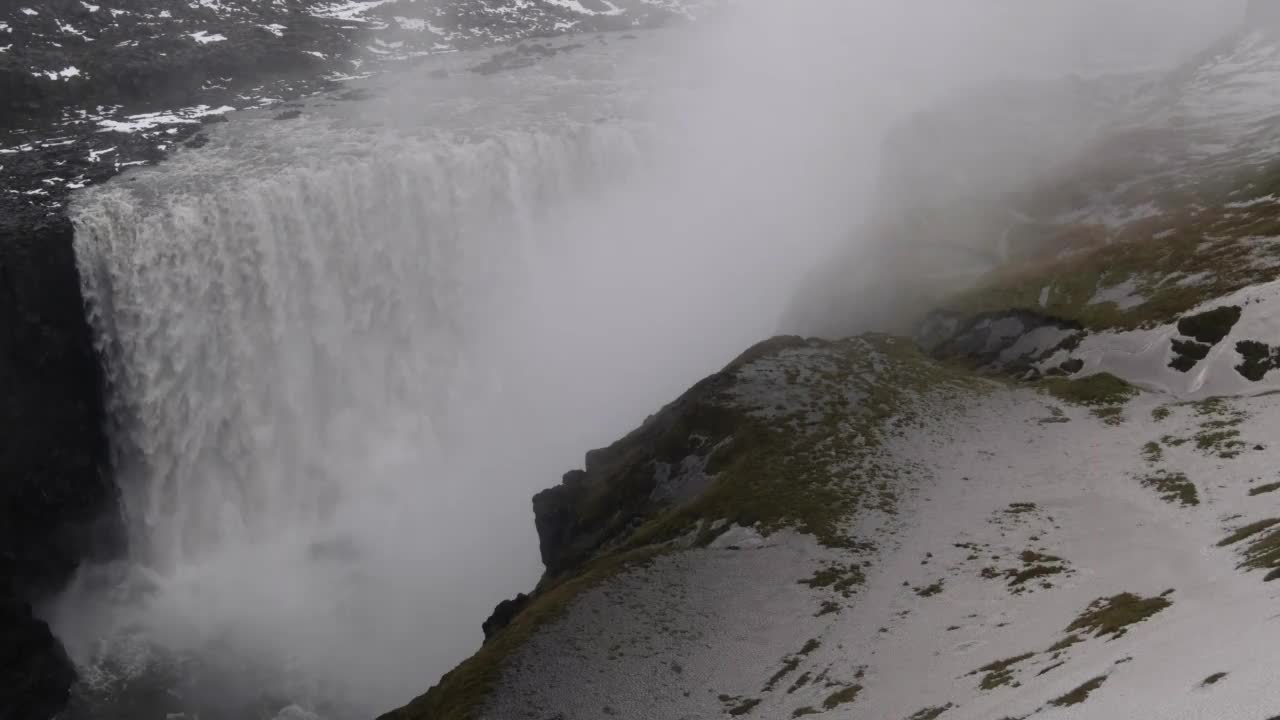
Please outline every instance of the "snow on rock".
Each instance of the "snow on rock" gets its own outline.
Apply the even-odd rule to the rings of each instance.
[[[198,123],[200,118],[213,115],[220,115],[236,110],[231,106],[222,106],[215,108],[202,105],[169,112],[148,113],[130,116],[122,120],[103,119],[98,121],[99,127],[104,131],[130,133],[165,125]]]
[[[201,44],[206,44],[225,41],[227,38],[223,35],[215,33],[209,33],[205,31],[192,32],[187,35],[192,39]]]

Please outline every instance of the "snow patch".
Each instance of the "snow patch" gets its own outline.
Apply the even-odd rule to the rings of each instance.
[[[77,77],[81,75],[81,71],[75,66],[70,66],[58,71],[42,71],[34,72],[33,75],[37,77],[44,77],[50,80],[67,80],[73,77]]]
[[[1122,282],[1108,287],[1101,287],[1097,289],[1093,297],[1088,301],[1087,305],[1093,305],[1107,303],[1115,303],[1118,309],[1127,310],[1142,305],[1147,299],[1139,292],[1134,278],[1131,277]]]
[[[123,121],[104,119],[97,121],[101,132],[117,132],[130,133],[170,124],[190,124],[197,123],[202,116],[217,115],[233,112],[236,108],[229,106],[214,108],[204,105],[194,107],[168,112],[149,113],[129,116]]]
[[[203,44],[225,41],[227,38],[220,34],[211,34],[204,30],[188,34],[188,36],[198,43]]]

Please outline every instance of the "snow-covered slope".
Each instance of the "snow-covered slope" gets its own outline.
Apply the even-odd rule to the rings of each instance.
[[[649,432],[670,428],[648,457],[636,435],[605,452],[627,454],[629,473],[648,475],[651,511],[626,521],[635,529],[604,543],[569,579],[550,577],[534,600],[473,659],[393,718],[524,717],[599,718],[826,717],[931,718],[1267,718],[1280,711],[1280,695],[1269,672],[1280,636],[1276,613],[1280,534],[1265,523],[1280,514],[1276,452],[1269,429],[1280,417],[1272,397],[1185,402],[1173,395],[1080,379],[1037,387],[978,380],[919,355],[904,341],[870,337],[831,343],[793,340],[765,346],[651,420]],[[695,488],[696,499],[674,506],[660,501],[671,487]],[[608,457],[588,458],[588,484]]]

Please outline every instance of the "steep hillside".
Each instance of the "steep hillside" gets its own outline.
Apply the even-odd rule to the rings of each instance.
[[[485,648],[388,720],[439,718],[868,717],[909,720],[1052,717],[1269,718],[1280,714],[1280,691],[1269,676],[1280,631],[1275,619],[1280,575],[1280,457],[1271,429],[1280,417],[1280,297],[1275,178],[1280,41],[1257,28],[1229,39],[1169,76],[1136,82],[1065,158],[1022,189],[981,198],[996,221],[965,225],[969,247],[990,255],[989,271],[938,285],[933,267],[900,255],[898,297],[933,289],[913,341],[875,333],[842,340],[780,338],[760,345],[650,418],[643,426],[533,500],[546,574],[536,591],[501,606],[486,626]],[[914,208],[899,204],[892,237],[909,237]],[[933,211],[966,213],[971,194]]]

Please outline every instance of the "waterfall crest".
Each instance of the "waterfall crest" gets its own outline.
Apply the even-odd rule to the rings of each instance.
[[[539,270],[567,249],[555,228],[570,204],[589,201],[635,168],[645,139],[642,125],[562,122],[550,128],[518,128],[464,137],[453,134],[351,136],[322,128],[285,162],[246,164],[232,136],[177,161],[84,194],[75,205],[76,248],[96,341],[107,370],[113,455],[131,542],[132,597],[108,621],[64,611],[61,630],[98,694],[124,693],[132,674],[155,671],[157,641],[168,655],[199,658],[208,684],[235,686],[245,667],[212,669],[208,646],[237,643],[255,673],[280,673],[276,688],[306,678],[318,687],[290,690],[289,697],[312,696],[312,708],[341,698],[355,714],[384,709],[422,689],[475,642],[483,612],[471,605],[478,591],[450,584],[524,587],[536,573],[537,551],[461,576],[430,572],[443,555],[466,550],[423,528],[498,494],[527,513],[527,497],[546,476],[524,478],[531,492],[513,493],[510,483],[487,486],[519,469],[511,457],[484,450],[484,440],[510,438],[537,413],[536,402],[513,386],[511,311],[530,298]],[[207,687],[191,691],[203,719],[245,710],[209,706]],[[423,598],[439,606],[440,617],[474,617],[474,627],[431,622]],[[509,522],[532,536],[527,517],[498,514],[491,522]],[[337,686],[359,674],[359,691]]]

